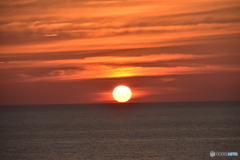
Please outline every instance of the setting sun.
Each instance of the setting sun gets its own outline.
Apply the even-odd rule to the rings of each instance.
[[[114,89],[112,94],[114,99],[119,102],[124,102],[128,101],[131,97],[132,96],[132,92],[129,87],[125,86],[119,86]]]

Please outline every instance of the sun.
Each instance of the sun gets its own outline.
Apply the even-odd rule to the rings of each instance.
[[[119,102],[128,102],[126,101],[130,100],[131,96],[132,96],[132,92],[130,88],[126,86],[121,85],[121,86],[116,87],[113,91],[112,94],[114,99]]]

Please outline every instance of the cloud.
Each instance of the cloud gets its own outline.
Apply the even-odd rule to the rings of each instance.
[[[155,96],[155,101],[160,94],[164,97],[167,93],[181,97],[180,93],[188,92],[190,87],[184,84],[190,84],[194,86],[189,80],[177,79],[177,76],[188,77],[188,75],[194,75],[201,78],[208,74],[220,73],[224,75],[228,73],[239,73],[239,60],[240,20],[239,16],[240,4],[238,0],[221,1],[213,0],[204,1],[200,0],[195,1],[185,0],[178,2],[174,0],[165,1],[159,0],[98,0],[66,0],[10,0],[0,2],[0,10],[1,14],[0,21],[0,67],[1,85],[8,84],[38,84],[45,84],[54,82],[69,83],[88,81],[114,81],[114,86],[119,82],[130,82],[138,92],[138,98],[146,98],[151,99],[150,95]],[[105,90],[96,91],[90,92],[95,96],[100,93],[104,98]],[[145,85],[139,82],[144,76],[147,80]],[[201,82],[190,76],[197,83]],[[200,89],[195,85],[195,91]],[[175,85],[181,81],[182,85]],[[164,100],[171,100],[168,96]],[[155,77],[161,77],[157,81]],[[193,95],[189,93],[189,98]],[[32,87],[39,88],[33,85]]]
[[[47,34],[43,36],[50,37],[59,36],[57,35],[59,34]]]
[[[47,74],[34,76],[35,75],[25,74],[19,74],[19,72],[16,74],[14,80],[10,78],[9,80],[4,82],[25,82],[48,81],[65,81],[80,80],[89,79],[108,78],[131,77],[151,76],[170,75],[194,74],[196,75],[199,74],[207,73],[224,72],[222,73],[231,72],[239,72],[240,70],[239,66],[229,66],[219,65],[211,66],[211,65],[195,67],[129,67],[115,68],[109,67],[102,65],[86,65],[88,66],[84,66],[84,70],[75,69],[67,70],[66,69],[62,70],[52,70],[50,73],[48,69]]]
[[[88,57],[80,59],[71,59],[53,60],[41,61],[43,60],[28,61],[30,60],[24,61],[11,61],[4,63],[0,64],[2,69],[19,68],[31,68],[60,67],[77,67],[85,65],[117,65],[124,65],[135,64],[154,63],[152,64],[160,63],[164,63],[168,62],[169,63],[173,62],[174,63],[183,61],[187,60],[192,61],[200,59],[205,59],[220,58],[228,56],[229,58],[229,55],[220,54],[212,55],[202,55],[180,54],[167,54],[161,53],[163,54],[155,54],[139,56],[126,57],[120,56],[108,56]],[[236,54],[235,57],[239,57]],[[108,61],[111,60],[111,62]]]
[[[41,81],[25,83],[8,83],[2,84],[0,92],[0,101],[1,105],[34,104],[68,104],[91,103],[95,103],[114,102],[110,95],[114,87],[123,84],[128,85],[133,90],[134,96],[131,102],[168,102],[191,101],[231,101],[238,100],[240,88],[239,81],[240,74],[235,72],[229,73],[220,73],[202,74],[194,74],[153,76],[132,77],[112,78],[102,78],[60,82],[52,81]],[[161,81],[165,78],[171,78],[176,79],[173,81]],[[101,105],[106,106],[106,103]]]
[[[10,7],[16,6],[17,7],[22,6],[26,6],[33,3],[37,2],[37,0],[11,0],[7,1],[1,1],[0,3],[0,7],[9,7],[12,6]]]
[[[187,37],[198,37],[206,35],[239,33],[239,28],[240,20],[238,16],[240,5],[237,1],[231,1],[227,2],[223,1],[217,3],[214,1],[205,2],[187,3],[190,1],[184,1],[176,5],[171,1],[167,2],[159,1],[70,1],[10,1],[3,4],[8,4],[8,8],[2,8],[3,15],[0,19],[1,45],[12,45],[18,49],[18,44],[24,45],[35,44],[41,44],[45,45],[51,43],[52,46],[56,48],[55,44],[58,43],[62,46],[68,45],[68,43],[83,43],[86,41],[104,41],[108,43],[117,43],[121,39],[131,39],[131,42],[127,42],[137,48],[144,44],[135,45],[139,38],[145,37],[143,41],[148,41],[153,43],[162,43],[161,40],[156,41],[155,39],[158,38],[165,41],[169,39],[173,41],[176,39]],[[110,6],[100,5],[99,4],[110,3],[115,5]],[[14,7],[15,2],[23,5],[21,7]],[[73,47],[77,50],[76,46],[65,47],[64,50],[68,50]],[[100,3],[91,7],[90,3]],[[106,44],[96,43],[97,46]],[[114,3],[122,4],[122,6],[116,5]],[[59,35],[57,36],[44,36],[46,35]]]

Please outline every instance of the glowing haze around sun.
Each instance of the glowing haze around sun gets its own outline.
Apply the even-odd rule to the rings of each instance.
[[[119,102],[127,102],[132,96],[132,92],[130,88],[126,86],[121,85],[121,86],[116,87],[113,91],[112,94],[114,99]]]

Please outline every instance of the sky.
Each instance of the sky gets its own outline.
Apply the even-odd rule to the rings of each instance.
[[[113,89],[119,85],[125,85],[131,88],[133,94],[130,102],[172,102],[195,101],[240,101],[240,0],[184,0],[180,1],[174,0],[47,0],[9,0],[0,2],[0,105],[54,104],[108,103],[116,103],[112,96]]]

